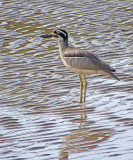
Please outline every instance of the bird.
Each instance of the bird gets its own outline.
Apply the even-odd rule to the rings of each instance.
[[[80,98],[79,103],[85,103],[86,97],[86,92],[87,86],[86,75],[98,74],[110,77],[115,79],[119,81],[120,79],[114,74],[115,70],[115,69],[105,62],[97,55],[95,53],[91,53],[90,51],[82,49],[69,46],[68,39],[68,34],[66,30],[59,28],[56,29],[55,28],[51,34],[46,34],[39,36],[42,38],[47,38],[51,37],[58,38],[58,43],[60,56],[62,61],[65,66],[73,72],[77,73],[79,77],[80,83]],[[83,85],[83,81],[84,79],[84,83]],[[84,90],[84,94],[83,92]]]

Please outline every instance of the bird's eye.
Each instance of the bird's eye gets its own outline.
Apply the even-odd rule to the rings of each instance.
[[[59,29],[58,31],[57,29],[56,34],[58,34],[59,36],[60,32]]]

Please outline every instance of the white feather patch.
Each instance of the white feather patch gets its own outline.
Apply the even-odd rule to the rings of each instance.
[[[56,30],[64,35],[64,37],[66,37],[66,33],[62,32],[64,31],[58,30]]]

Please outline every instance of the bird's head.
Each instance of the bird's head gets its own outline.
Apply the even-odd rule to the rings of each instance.
[[[40,36],[43,38],[55,37],[56,38],[62,38],[64,41],[68,39],[68,34],[65,30],[61,29],[58,29],[54,30],[51,34],[47,34]]]
[[[54,37],[62,38],[65,42],[66,39],[68,39],[68,34],[65,30],[61,29],[57,29],[53,31],[52,34]]]

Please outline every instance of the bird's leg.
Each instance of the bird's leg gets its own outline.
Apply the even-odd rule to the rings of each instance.
[[[84,97],[83,101],[85,104],[86,94],[87,83],[85,75],[83,75],[84,81]]]
[[[79,103],[82,103],[82,96],[83,84],[82,79],[80,74],[79,73],[80,86],[80,99]]]

